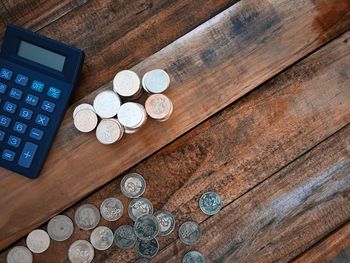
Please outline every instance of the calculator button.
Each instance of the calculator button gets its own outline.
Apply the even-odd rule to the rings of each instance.
[[[15,122],[13,129],[15,131],[19,133],[24,134],[27,128],[27,125],[23,123],[19,122]]]
[[[15,136],[11,135],[8,140],[8,143],[9,145],[14,147],[17,148],[19,147],[21,140],[21,139]]]
[[[15,152],[14,152],[10,150],[5,149],[2,154],[2,158],[5,160],[12,162],[14,160],[15,156]]]
[[[43,92],[45,86],[44,83],[43,83],[39,81],[35,80],[32,82],[31,89],[40,93]]]
[[[22,152],[19,159],[18,164],[23,167],[28,168],[31,166],[32,161],[34,157],[38,147],[37,145],[30,142],[26,142]]]
[[[61,92],[62,91],[58,89],[53,87],[50,87],[47,93],[48,96],[53,98],[58,99],[60,96]]]
[[[2,68],[0,71],[0,78],[7,80],[11,80],[13,73],[12,71],[5,68]]]
[[[51,102],[44,100],[46,101],[43,101],[41,108],[42,109],[45,111],[52,113],[53,112],[55,108],[55,104]]]
[[[20,100],[22,97],[23,92],[21,90],[14,88],[13,87],[10,91],[9,96],[17,100]]]
[[[29,94],[28,94],[25,101],[26,101],[26,103],[30,105],[35,106],[38,104],[39,98],[36,96]]]
[[[27,119],[25,120],[30,120],[33,114],[33,111],[30,110],[26,108],[21,108],[20,111],[19,116],[22,118]]]
[[[1,115],[0,116],[0,126],[5,127],[5,128],[9,127],[10,123],[11,123],[11,119],[5,116]]]
[[[16,77],[15,81],[18,85],[25,86],[28,84],[29,79],[28,77],[21,74],[18,74]]]
[[[0,141],[3,141],[5,136],[5,132],[1,130],[0,131]]]
[[[44,132],[38,129],[34,128],[32,128],[29,134],[30,137],[37,140],[41,140],[44,134]]]
[[[5,111],[12,114],[15,113],[17,106],[16,104],[12,103],[7,101],[4,106],[3,108],[4,110]]]
[[[7,85],[6,85],[2,83],[0,83],[0,94],[5,94],[7,89]]]
[[[38,114],[35,121],[36,123],[42,126],[47,126],[49,122],[50,118],[44,115]]]

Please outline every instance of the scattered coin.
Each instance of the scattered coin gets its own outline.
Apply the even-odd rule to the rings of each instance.
[[[141,196],[144,192],[146,187],[146,182],[144,178],[140,174],[134,173],[130,173],[126,175],[122,178],[121,185],[121,190],[123,194],[129,198],[137,198]]]
[[[98,115],[102,118],[111,118],[115,116],[118,112],[121,105],[121,101],[118,95],[109,89],[98,94],[95,98],[93,104],[93,106],[97,115]]]
[[[117,116],[120,123],[125,127],[129,129],[137,129],[142,126],[145,122],[147,115],[145,110],[143,106],[137,103],[132,102],[128,102],[123,104],[120,108]]]
[[[89,263],[93,260],[94,256],[94,251],[93,247],[88,241],[84,240],[76,240],[69,248],[68,253],[68,257],[71,263]]]
[[[149,258],[151,258],[155,256],[158,252],[159,248],[159,244],[157,240],[155,238],[151,240],[138,240],[138,242],[136,244],[136,250],[138,255],[142,257]]]
[[[114,78],[113,83],[113,90],[121,96],[125,98],[131,99],[135,99],[136,98],[141,94],[141,90],[140,79],[136,73],[130,70],[124,70],[119,72],[118,72]]]
[[[220,210],[222,206],[221,198],[220,197],[217,193],[213,192],[205,192],[201,197],[199,201],[199,205],[202,212],[208,215],[212,215],[217,214]]]
[[[45,251],[49,248],[50,242],[50,238],[46,231],[40,229],[36,229],[29,233],[29,234],[26,239],[26,244],[30,251],[31,251],[34,253],[41,253]]]
[[[120,225],[116,230],[114,234],[114,241],[118,247],[122,249],[126,249],[132,247],[136,242],[137,238],[135,234],[134,229],[132,226],[128,225]]]
[[[204,263],[206,262],[205,258],[202,253],[201,253],[197,251],[189,251],[189,252],[185,254],[182,260],[182,263]]]
[[[86,103],[82,103],[84,104],[81,104],[77,106],[76,107],[73,112],[73,119],[79,111],[83,109],[87,109],[93,111],[94,111],[94,109],[92,105]]]
[[[151,263],[151,260],[146,258],[142,258],[138,259],[135,263]]]
[[[74,125],[78,131],[79,130],[81,132],[89,132],[95,129],[96,125],[97,125],[98,119],[94,111],[87,109],[83,109],[79,111],[78,111],[75,116],[74,119]]]
[[[128,214],[130,218],[134,221],[141,216],[147,214],[153,214],[153,206],[151,202],[148,199],[140,197],[131,201],[128,208]]]
[[[187,221],[180,226],[179,233],[179,237],[182,242],[187,245],[193,245],[197,243],[199,241],[201,234],[200,226],[195,222],[193,221]]]
[[[72,220],[68,217],[64,215],[58,215],[54,217],[49,221],[47,228],[48,233],[51,238],[52,239],[56,241],[62,241],[66,240],[72,235],[74,228]]]
[[[117,119],[110,118],[112,119],[103,119],[98,125],[96,131],[96,136],[99,142],[103,144],[111,144],[116,142],[120,140],[122,137],[124,133],[124,129]]]
[[[166,96],[162,94],[154,94],[150,96],[146,99],[145,105],[146,111],[149,116],[154,119],[160,121],[165,121],[169,119],[173,111],[173,105],[170,99]]]
[[[164,236],[168,235],[173,232],[173,231],[175,227],[175,219],[173,215],[169,212],[165,211],[158,211],[154,213],[159,225],[159,236]]]
[[[114,236],[112,231],[110,228],[103,226],[99,226],[93,230],[90,236],[90,241],[94,248],[95,248],[98,250],[105,250],[109,248],[113,243]]]
[[[15,246],[8,252],[7,257],[7,263],[32,263],[33,261],[33,256],[29,249],[23,246]]]
[[[163,93],[169,86],[170,82],[170,78],[169,76],[164,70],[160,69],[156,69],[148,72],[143,76],[142,81],[143,88],[149,93]]]
[[[100,207],[100,211],[103,218],[108,221],[115,221],[119,219],[122,215],[123,213],[124,207],[122,203],[119,199],[115,198],[111,197],[113,198],[108,198],[103,201]]]
[[[134,225],[134,231],[137,237],[141,240],[150,240],[156,237],[159,231],[159,228],[157,219],[152,215],[147,214],[139,217],[137,219]]]
[[[75,215],[74,220],[78,227],[84,230],[89,230],[95,228],[98,224],[100,220],[100,213],[98,209],[93,205],[89,204],[85,204],[81,206],[80,206],[75,213]]]

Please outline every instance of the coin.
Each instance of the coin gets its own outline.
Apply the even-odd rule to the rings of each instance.
[[[124,176],[121,182],[121,190],[123,194],[129,198],[137,198],[141,196],[144,192],[146,188],[146,182],[144,178],[140,174],[136,173],[129,173]]]
[[[149,93],[163,93],[169,86],[170,82],[170,78],[169,76],[164,70],[160,69],[156,69],[148,72],[143,76],[142,81],[143,88]]]
[[[199,201],[199,205],[202,212],[208,215],[212,215],[217,214],[220,210],[222,206],[221,198],[220,197],[217,193],[213,192],[205,192],[201,197]]]
[[[147,214],[139,217],[137,219],[134,225],[134,231],[137,237],[142,240],[150,240],[156,237],[159,231],[159,228],[157,219],[152,215]]]
[[[159,225],[159,236],[164,236],[168,235],[173,232],[173,231],[175,227],[175,219],[173,215],[169,212],[165,211],[158,211],[154,213]]]
[[[100,220],[100,213],[98,209],[93,205],[89,204],[85,204],[81,206],[80,206],[75,213],[74,220],[78,227],[84,230],[89,230],[95,228],[98,224]]]
[[[100,211],[103,218],[108,221],[115,221],[119,219],[122,215],[123,213],[124,207],[122,203],[119,199],[115,198],[106,198],[102,203],[100,207]]]
[[[160,121],[164,121],[168,119],[172,113],[173,111],[173,105],[170,99],[166,96],[162,94],[154,94],[150,96],[146,99],[145,105],[146,111],[149,116],[154,119]]]
[[[36,229],[29,233],[29,234],[26,239],[26,244],[29,249],[34,253],[41,253],[45,251],[49,248],[50,242],[50,238],[46,231],[40,229]]]
[[[112,231],[110,228],[103,226],[99,226],[93,230],[90,236],[90,241],[94,248],[95,248],[98,250],[105,250],[109,248],[113,243],[114,236]]]
[[[96,125],[97,125],[98,119],[94,111],[87,109],[83,109],[79,111],[78,111],[75,116],[74,119],[74,126],[81,132],[89,132],[95,129]]]
[[[205,258],[202,253],[201,253],[197,251],[188,251],[184,256],[182,260],[182,263],[204,263],[206,262]]]
[[[68,217],[64,215],[58,215],[54,217],[49,221],[47,228],[48,233],[51,238],[52,239],[56,241],[62,241],[66,240],[72,235],[74,228],[72,220]]]
[[[140,83],[140,79],[136,73],[130,70],[125,70],[118,72],[115,76],[113,82],[113,90],[121,96],[125,98],[133,98],[135,95],[140,94],[141,87]]]
[[[120,108],[117,116],[120,123],[124,126],[128,128],[133,129],[137,128],[141,126],[143,121],[144,121],[144,113],[142,108],[140,104],[132,102],[128,102],[123,104]]]
[[[135,263],[151,263],[151,260],[146,258],[142,258],[138,259]]]
[[[130,218],[134,221],[139,217],[146,214],[153,214],[153,206],[151,202],[148,199],[140,197],[131,201],[128,208],[128,214]]]
[[[68,257],[71,263],[89,263],[93,260],[94,256],[94,251],[93,247],[88,241],[84,240],[76,240],[69,248],[68,253]]]
[[[32,263],[33,261],[33,256],[29,249],[23,246],[15,246],[8,252],[7,257],[7,263]]]
[[[158,252],[159,248],[159,244],[156,238],[153,239],[149,240],[139,240],[136,244],[136,250],[138,255],[142,257],[149,258],[151,258],[155,256]]]
[[[187,245],[193,245],[197,243],[199,241],[201,234],[200,226],[195,222],[193,221],[187,221],[180,226],[179,233],[179,237],[182,242]]]
[[[78,107],[77,105],[73,112],[73,119],[77,113],[78,112],[83,109],[87,109],[93,111],[94,111],[94,109],[92,105],[85,103],[81,103],[83,104],[79,104]]]
[[[107,90],[98,94],[95,98],[93,104],[93,106],[97,115],[98,115],[102,118],[110,118],[116,115],[118,112],[121,105],[121,101],[118,95],[112,91],[108,90]]]
[[[116,230],[114,234],[114,241],[119,248],[126,249],[131,247],[135,244],[137,239],[133,227],[129,225],[120,225]]]
[[[96,131],[96,136],[99,142],[103,144],[111,144],[116,142],[122,138],[124,131],[124,129],[120,123],[115,119],[103,119],[98,125]]]

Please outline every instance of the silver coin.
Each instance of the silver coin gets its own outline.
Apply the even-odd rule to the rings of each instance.
[[[94,109],[92,105],[86,103],[82,103],[82,104],[77,105],[73,112],[73,118],[75,117],[77,113],[81,110],[86,109],[93,111],[94,111]]]
[[[93,247],[88,241],[84,240],[76,240],[69,248],[68,253],[68,257],[71,263],[89,263],[93,260],[94,256],[94,249]]]
[[[132,102],[127,102],[120,106],[120,108],[117,116],[120,123],[124,126],[131,129],[136,128],[143,122],[144,118],[144,112],[143,112],[141,107],[136,103]]]
[[[142,258],[138,259],[135,263],[151,263],[151,260],[146,258]]]
[[[118,72],[115,76],[113,82],[113,90],[121,96],[125,98],[129,98],[135,96],[139,91],[141,87],[140,83],[140,79],[136,73],[130,70],[125,70]]]
[[[112,144],[118,141],[122,138],[124,131],[124,129],[118,121],[119,120],[113,119],[103,119],[98,125],[96,131],[96,136],[99,142],[103,144]]]
[[[159,229],[158,222],[155,216],[146,214],[139,217],[137,219],[134,225],[134,231],[137,237],[141,240],[150,240],[154,238],[158,235]]]
[[[189,251],[189,252],[185,254],[182,260],[182,263],[204,263],[206,262],[205,258],[202,253],[201,253],[197,251]]]
[[[102,203],[100,207],[100,210],[102,217],[108,221],[115,221],[119,219],[122,215],[123,213],[124,207],[122,203],[119,199],[115,198],[106,198]]]
[[[169,212],[165,211],[158,211],[154,213],[159,225],[159,236],[164,236],[168,235],[173,232],[173,231],[175,227],[175,219],[173,215]]]
[[[201,197],[199,201],[199,205],[202,212],[208,215],[212,215],[217,214],[220,210],[222,206],[221,198],[220,197],[217,193],[213,192],[205,192]]]
[[[102,118],[111,118],[115,116],[118,112],[121,105],[121,101],[118,95],[112,91],[108,90],[100,93],[95,97],[93,104],[93,106],[97,115],[98,115]]]
[[[85,204],[81,206],[80,206],[75,213],[74,220],[78,227],[84,230],[89,230],[95,228],[98,224],[100,220],[100,213],[98,209],[93,205],[89,204]]]
[[[146,182],[144,178],[144,177],[137,173],[129,173],[124,176],[121,182],[121,190],[123,194],[129,198],[137,198],[141,196],[145,191],[146,187]]]
[[[136,244],[136,251],[139,256],[147,258],[152,258],[158,253],[159,249],[159,244],[157,240],[155,238],[151,240],[139,240]]]
[[[90,241],[94,248],[95,248],[98,250],[105,250],[109,248],[113,243],[114,237],[112,230],[110,228],[103,226],[99,226],[93,230],[90,236]]]
[[[142,80],[142,84],[145,90],[150,93],[163,93],[169,86],[170,82],[170,78],[169,76],[164,70],[160,69],[156,69],[148,72],[143,76]]]
[[[148,199],[140,197],[131,201],[128,208],[128,214],[130,218],[134,221],[141,216],[147,214],[153,214],[153,206],[151,202]]]
[[[23,246],[15,246],[8,252],[7,257],[7,263],[32,263],[33,261],[33,256],[30,250],[27,248]]]
[[[26,239],[26,244],[29,249],[34,253],[41,253],[45,251],[49,248],[50,242],[50,238],[46,231],[40,229],[36,229],[29,233],[29,234]]]
[[[79,111],[78,111],[75,116],[74,119],[74,125],[78,131],[79,130],[81,132],[89,132],[95,129],[97,124],[98,120],[97,116],[94,111],[87,109],[83,109]]]
[[[126,249],[134,246],[136,242],[137,238],[135,234],[134,229],[132,226],[128,225],[120,225],[116,230],[114,234],[114,241],[118,247],[122,249]]]
[[[58,215],[54,217],[49,221],[47,228],[48,233],[51,238],[52,239],[56,241],[62,241],[66,240],[72,235],[74,228],[72,220],[68,217],[64,215]]]
[[[196,222],[192,221],[187,221],[180,226],[179,233],[179,237],[182,242],[187,245],[195,245],[199,240],[201,236],[201,232],[200,227]]]

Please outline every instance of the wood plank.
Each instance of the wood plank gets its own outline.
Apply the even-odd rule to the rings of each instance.
[[[308,262],[323,263],[327,262],[340,263],[345,263],[350,262],[350,221],[343,226],[338,229],[333,233],[332,233],[324,239],[319,242],[295,260],[293,262],[297,263]]]
[[[167,69],[173,78],[172,87],[167,94],[173,99],[175,110],[173,117],[165,124],[149,122],[144,129],[134,136],[127,137],[119,144],[111,147],[99,145],[93,134],[85,135],[80,134],[72,127],[71,108],[68,112],[47,161],[42,176],[33,182],[0,169],[0,204],[3,212],[0,216],[0,247],[4,247],[25,234],[54,215],[113,178],[162,147],[269,78],[348,28],[350,23],[350,16],[338,16],[349,12],[348,1],[336,1],[336,6],[329,1],[304,2],[279,1],[245,1],[239,3],[134,67],[137,72],[142,73],[150,68],[159,67]],[[319,28],[320,21],[331,21],[326,27]],[[328,18],[324,20],[319,16],[329,10]],[[93,93],[83,101],[90,101],[96,93]],[[334,15],[338,18],[335,20],[328,19]],[[347,111],[342,108],[340,114]]]

